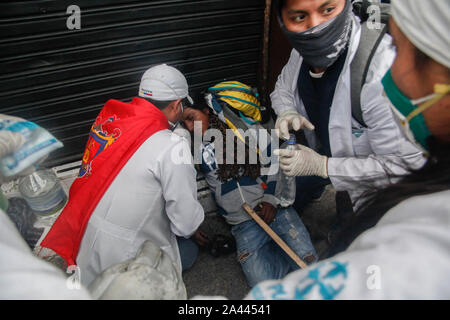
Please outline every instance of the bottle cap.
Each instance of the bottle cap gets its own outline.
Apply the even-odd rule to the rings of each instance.
[[[290,134],[290,136],[288,140],[286,142],[289,144],[296,144],[296,136],[294,134]]]

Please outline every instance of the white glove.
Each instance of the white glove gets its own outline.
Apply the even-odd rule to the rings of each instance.
[[[309,122],[306,118],[300,115],[297,111],[293,110],[289,110],[282,113],[277,119],[275,125],[275,129],[278,136],[283,139],[287,140],[289,137],[289,130],[293,128],[296,132],[301,129],[306,128],[310,130],[314,130],[315,128],[313,124]]]
[[[327,168],[328,158],[319,154],[313,150],[305,146],[299,144],[296,146],[300,149],[298,150],[278,149],[273,152],[280,157],[280,167],[287,176],[319,176],[323,178],[328,178]]]
[[[114,300],[121,300],[125,299],[140,300],[170,300],[187,299],[187,295],[185,286],[182,280],[181,273],[172,261],[168,254],[159,248],[150,241],[146,241],[141,247],[135,258],[108,268],[89,285],[89,290],[93,299]]]

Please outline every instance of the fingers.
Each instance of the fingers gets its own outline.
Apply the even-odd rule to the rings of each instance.
[[[261,220],[266,221],[266,214],[265,210],[261,210],[259,213],[259,216],[263,219]]]
[[[291,168],[290,164],[281,164],[280,162],[280,166],[281,170],[283,170],[284,173],[286,173],[290,172]]]
[[[291,157],[295,156],[296,152],[296,150],[280,149],[276,149],[275,151],[274,149],[274,154],[280,157],[280,158],[283,157],[291,158]]]
[[[285,164],[280,163],[280,168],[286,176],[296,176],[294,169],[293,163]]]
[[[302,121],[302,123],[303,121],[302,126],[305,127],[310,130],[314,130],[315,128],[313,124],[305,118],[303,118]]]
[[[280,130],[277,128],[274,129],[274,130],[277,137],[281,138],[280,135]]]
[[[292,119],[292,124],[291,122],[293,130],[297,131],[301,129],[301,119],[300,117],[296,117]]]
[[[283,157],[279,159],[279,161],[280,165],[284,166],[288,166],[293,162],[292,159],[294,158],[290,157],[290,158]]]
[[[273,221],[277,211],[276,207],[275,207],[269,203],[265,203],[263,210],[264,212],[264,218],[263,220],[268,224],[269,224]]]
[[[198,230],[195,234],[195,241],[196,241],[198,245],[203,246],[207,245],[209,241],[209,238],[206,233],[202,230]]]
[[[279,132],[280,134],[279,136],[284,139],[288,139],[289,137],[289,124],[287,120],[282,120],[280,124]]]

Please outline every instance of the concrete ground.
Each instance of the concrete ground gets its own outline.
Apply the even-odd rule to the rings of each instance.
[[[183,275],[189,299],[197,295],[208,296],[223,296],[229,299],[236,300],[244,298],[250,290],[235,253],[224,256],[214,257],[206,250],[200,250],[199,255],[197,260],[191,269],[186,271]],[[308,229],[319,257],[323,258],[328,248],[326,237],[329,229],[335,221],[336,214],[335,199],[335,192],[331,185],[329,185],[319,201],[309,204],[301,215],[302,221]],[[231,236],[230,228],[219,214],[211,212],[206,215],[205,220],[201,227],[210,235],[218,233]]]

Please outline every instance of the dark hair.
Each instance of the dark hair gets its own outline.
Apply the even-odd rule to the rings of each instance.
[[[438,192],[450,189],[450,143],[439,141],[434,137],[430,137],[427,141],[430,151],[430,155],[428,161],[422,169],[415,171],[411,171],[411,174],[403,178],[399,183],[393,184],[381,190],[374,191],[370,194],[363,194],[367,198],[360,208],[340,233],[336,242],[331,249],[329,254],[330,256],[344,250],[362,233],[368,229],[374,227],[387,211],[394,207],[401,202],[414,196],[424,195]]]
[[[234,153],[234,163],[230,164],[225,163],[221,164],[218,164],[218,168],[217,173],[219,180],[223,183],[227,182],[230,179],[237,179],[241,177],[249,177],[252,179],[257,179],[261,174],[261,166],[259,162],[255,164],[251,164],[249,159],[250,157],[250,151],[247,145],[244,146],[245,150],[245,154],[243,155],[245,158],[245,163],[240,165],[237,160],[238,156],[243,156],[238,154],[237,149],[238,139],[236,138],[233,143]],[[210,112],[209,119],[209,127],[211,128],[218,129],[222,133],[223,137],[226,137],[226,130],[230,128],[222,121],[212,112]],[[226,153],[226,139],[224,139],[223,144],[222,151],[224,156]]]
[[[153,104],[156,107],[161,110],[165,109],[173,100],[171,101],[164,101],[156,100],[149,98],[143,98]]]
[[[276,14],[280,15],[281,17],[281,10],[285,7],[286,3],[286,0],[275,0],[274,6]]]

